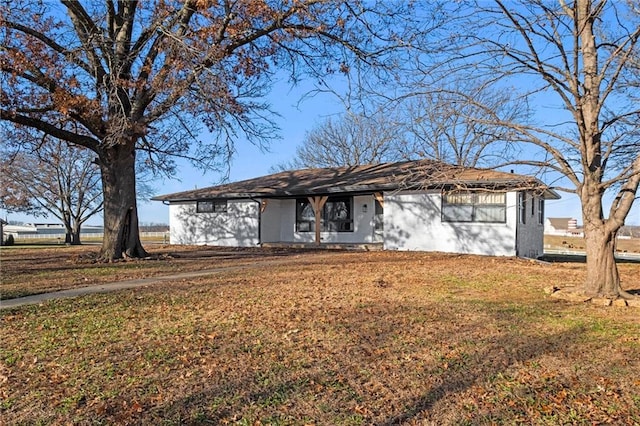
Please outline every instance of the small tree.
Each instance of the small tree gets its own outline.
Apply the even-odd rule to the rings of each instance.
[[[81,243],[80,239],[81,227],[88,219],[101,211],[103,206],[100,172],[90,151],[69,145],[59,141],[42,144],[39,151],[27,153],[20,152],[7,156],[7,152],[3,153],[10,159],[3,162],[0,166],[2,176],[21,193],[28,197],[27,209],[24,208],[25,202],[16,203],[13,198],[3,198],[0,202],[7,211],[36,213],[45,212],[51,214],[62,222],[66,231],[66,242],[75,245]]]
[[[13,246],[15,244],[15,240],[13,234],[9,234],[6,238],[1,245],[9,246]],[[3,238],[3,236],[0,236],[0,238]]]

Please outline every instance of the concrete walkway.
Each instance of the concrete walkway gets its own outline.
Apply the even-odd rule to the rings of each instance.
[[[255,269],[298,262],[300,259],[289,259],[259,261],[249,264],[188,272],[138,279],[132,279],[75,288],[48,293],[44,293],[0,301],[0,310],[41,303],[52,300],[72,298],[91,294],[106,293],[114,291],[148,286],[165,282],[208,276],[224,272],[236,271],[250,269]]]

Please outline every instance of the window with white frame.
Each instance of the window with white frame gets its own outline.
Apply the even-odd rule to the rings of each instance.
[[[196,210],[197,213],[227,213],[227,200],[203,200],[201,201],[197,201]]]
[[[506,193],[455,191],[456,192],[445,192],[442,197],[442,221],[447,222],[477,222],[500,223],[506,222]]]

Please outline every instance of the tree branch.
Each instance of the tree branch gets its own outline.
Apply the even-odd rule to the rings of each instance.
[[[54,137],[63,140],[85,147],[97,153],[100,151],[99,141],[95,139],[62,129],[42,120],[2,109],[0,112],[0,119],[9,121],[18,124],[34,128]]]

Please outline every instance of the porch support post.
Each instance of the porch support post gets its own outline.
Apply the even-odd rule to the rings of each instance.
[[[318,247],[321,242],[320,231],[321,233],[321,213],[324,206],[329,196],[315,196],[313,197],[307,197],[309,201],[313,207],[315,216],[315,243]]]
[[[377,192],[373,194],[375,199],[379,202],[379,203],[384,209],[384,201],[383,194],[379,192]]]

